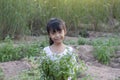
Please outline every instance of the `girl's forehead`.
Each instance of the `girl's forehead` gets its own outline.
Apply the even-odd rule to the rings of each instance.
[[[65,29],[61,28],[59,29],[50,29],[49,33],[50,32],[58,32],[63,30]]]
[[[60,31],[65,28],[61,25],[58,26],[51,26],[49,30],[52,31]]]

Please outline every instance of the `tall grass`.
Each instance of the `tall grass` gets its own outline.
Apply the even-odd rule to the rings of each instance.
[[[104,26],[103,29],[99,26],[98,27],[98,23],[108,23],[110,20],[115,18],[116,20],[120,21],[120,13],[119,15],[120,9],[120,4],[119,6],[120,0],[22,0],[24,1],[18,0],[0,0],[0,35],[2,39],[8,35],[15,37],[15,35],[24,34],[32,32],[32,31],[37,30],[37,34],[40,34],[40,31],[45,33],[45,27],[47,22],[49,18],[54,17],[62,18],[66,22],[68,30],[76,30],[80,29],[82,26],[79,24],[94,24],[91,26],[87,26],[90,27],[95,27],[91,29],[93,30],[104,30],[105,28]],[[84,26],[82,27],[87,29],[86,26]],[[74,31],[76,32],[78,31]]]
[[[26,31],[28,34],[28,29],[27,24],[28,18],[29,18],[34,15],[35,7],[33,1],[26,0],[20,1],[22,0],[10,0],[4,1],[6,0],[0,0],[0,35],[3,39],[4,38],[8,35],[12,36],[10,37],[15,37],[15,35],[20,35],[21,33],[21,35],[25,33]]]
[[[0,67],[0,80],[4,80],[5,75],[4,74],[2,69]]]

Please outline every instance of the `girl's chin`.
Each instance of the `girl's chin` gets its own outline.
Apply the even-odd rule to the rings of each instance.
[[[53,43],[57,44],[61,44],[63,42],[61,41],[56,41]]]

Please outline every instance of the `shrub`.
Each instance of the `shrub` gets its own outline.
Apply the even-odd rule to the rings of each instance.
[[[81,37],[79,37],[78,42],[79,45],[91,44],[91,42],[85,38]]]
[[[44,42],[40,42],[42,43],[36,42],[29,44],[23,44],[15,46],[14,45],[12,41],[10,39],[10,42],[5,42],[5,43],[0,45],[0,61],[3,62],[17,60],[19,60],[25,57],[27,57],[36,56],[40,54],[40,52],[43,48],[43,46],[48,45]]]
[[[106,38],[108,39],[100,38],[102,39],[97,39],[92,42],[92,46],[93,45],[95,50],[94,54],[95,56],[98,60],[99,61],[104,64],[109,64],[111,56],[112,56],[115,51],[115,50],[114,46],[118,45],[118,42],[116,38],[115,39],[113,38]],[[115,43],[115,44],[114,45],[114,43]],[[116,45],[116,43],[117,43],[117,44]]]
[[[0,67],[0,80],[4,80],[4,76],[5,77],[2,69]]]
[[[107,46],[103,46],[99,45],[101,46],[94,46],[95,52],[94,54],[98,61],[104,64],[109,64],[111,56],[112,56],[112,53],[114,53],[114,48],[112,47]]]
[[[18,54],[20,51],[20,49],[18,48],[14,48],[13,44],[9,43],[6,43],[0,46],[0,61],[5,62],[6,61],[13,60],[17,60],[21,58],[22,57]]]

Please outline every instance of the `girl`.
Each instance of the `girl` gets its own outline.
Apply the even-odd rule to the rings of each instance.
[[[48,33],[50,46],[45,47],[44,50],[46,53],[47,54],[51,56],[52,54],[56,54],[61,55],[66,54],[68,51],[71,52],[73,51],[73,48],[68,46],[63,43],[63,41],[65,37],[67,31],[66,30],[65,22],[63,20],[55,18],[54,18],[50,19],[50,20],[47,25],[47,31]],[[53,57],[52,59],[54,59]]]
[[[44,49],[45,53],[49,56],[51,60],[54,60],[58,57],[52,56],[54,55],[58,55],[62,56],[69,52],[70,53],[74,52],[73,51],[73,48],[64,44],[63,41],[65,37],[67,31],[66,30],[65,22],[63,20],[55,18],[54,18],[50,19],[50,20],[47,25],[47,31],[48,33],[50,46],[45,47]],[[68,77],[68,80],[71,80],[71,77]]]

